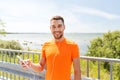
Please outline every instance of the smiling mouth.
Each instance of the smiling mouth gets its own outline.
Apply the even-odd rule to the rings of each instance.
[[[62,36],[61,32],[54,32],[54,38],[59,39],[62,37]]]
[[[61,32],[60,31],[56,31],[56,32],[53,33],[55,34],[60,34]]]

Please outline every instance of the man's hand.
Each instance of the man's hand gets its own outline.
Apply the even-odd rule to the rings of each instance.
[[[32,62],[28,59],[26,60],[20,60],[20,64],[24,70],[26,70],[30,68],[31,68],[31,64]]]

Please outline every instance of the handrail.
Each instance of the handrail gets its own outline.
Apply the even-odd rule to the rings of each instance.
[[[104,61],[105,62],[109,62],[110,64],[110,80],[113,80],[112,67],[112,63],[115,62],[119,62],[120,64],[120,59],[107,58],[101,57],[96,57],[86,56],[82,56],[79,58],[87,60],[87,77],[89,77],[89,61],[91,60],[95,61],[93,60],[98,61],[98,79],[100,80],[100,62]]]
[[[3,79],[5,77],[9,78],[6,76],[4,76],[10,74],[10,79],[13,79],[12,77],[13,75],[19,77],[19,80],[22,80],[20,79],[22,75],[23,79],[23,80],[26,79],[24,80],[28,79],[29,80],[30,79],[35,80],[33,79],[37,80],[41,80],[45,79],[45,70],[43,70],[43,71],[39,73],[35,73],[34,71],[27,70],[27,71],[22,69],[18,62],[18,58],[17,60],[16,55],[15,53],[17,52],[19,56],[20,54],[20,52],[23,59],[24,59],[26,55],[24,54],[27,54],[27,58],[31,57],[30,56],[31,53],[32,55],[32,59],[34,62],[34,55],[38,55],[40,59],[40,52],[27,51],[19,50],[4,49],[1,49],[0,47],[0,58],[1,56],[0,61],[0,70],[2,74],[3,75],[0,75],[1,76],[3,76]],[[15,77],[14,76],[14,80],[17,80],[15,78],[17,77]]]
[[[94,60],[96,60],[108,62],[120,62],[120,59],[107,58],[101,57],[97,57],[85,56],[80,56],[81,59]]]
[[[22,57],[24,58],[24,54],[27,54],[29,58],[29,55],[32,54],[33,56],[32,56],[34,60],[34,56],[36,54],[39,55],[39,59],[40,57],[40,52],[26,51],[21,50],[17,50],[3,49],[0,48],[0,54],[2,55],[0,55],[2,58],[0,60],[0,70],[4,69],[4,71],[8,69],[11,69],[8,71],[13,70],[15,71],[10,71],[13,72],[14,72],[18,70],[19,68],[19,72],[16,72],[16,74],[21,75],[20,73],[22,69],[20,67],[18,63],[18,62],[15,61],[17,59],[14,57],[15,59],[14,58],[14,63],[13,64],[10,58],[10,62],[7,62],[6,58],[7,59],[8,58],[3,55],[6,54],[7,51],[9,54],[8,53],[9,57],[12,52],[14,56],[15,55],[15,52],[18,52],[18,54],[22,53]],[[110,80],[113,80],[112,69],[112,64],[113,62],[117,62],[120,63],[120,59],[106,58],[102,57],[98,57],[84,56],[80,56],[80,59],[83,59],[87,61],[87,75],[85,75],[89,78],[89,61],[94,60],[94,61],[98,61],[98,80],[100,80],[100,62],[109,62],[110,64]],[[26,71],[22,72],[25,74],[21,76],[30,77],[32,76],[32,74],[28,74],[29,72],[26,73]],[[11,68],[9,67],[4,67],[8,65],[8,64],[12,67]],[[37,77],[40,77],[40,73],[39,76],[37,75],[39,74],[36,74],[36,78]],[[17,70],[14,69],[16,69],[15,66],[16,68],[16,64],[17,66]],[[90,80],[92,80],[92,79],[87,79]],[[97,79],[93,79],[94,80],[95,80]],[[5,57],[6,59],[4,59]],[[88,80],[86,79],[84,79],[86,80]]]
[[[6,51],[13,52],[17,52],[21,53],[19,52],[26,53],[34,53],[32,54],[36,53],[34,54],[40,54],[40,52],[29,51],[19,50],[7,49],[0,48],[0,51]]]

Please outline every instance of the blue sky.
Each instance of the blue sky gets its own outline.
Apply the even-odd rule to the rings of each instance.
[[[0,0],[0,19],[4,21],[6,26],[5,29],[8,32],[40,32],[50,32],[50,31],[49,27],[50,23],[49,21],[52,16],[56,15],[60,15],[64,17],[65,21],[66,28],[65,32],[69,32],[86,33],[98,33],[112,31],[116,30],[120,30],[120,4],[119,6],[120,0]]]

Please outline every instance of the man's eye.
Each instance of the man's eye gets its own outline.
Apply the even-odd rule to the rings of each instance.
[[[62,26],[63,25],[59,25],[58,28],[61,28]]]
[[[55,26],[52,26],[52,28],[55,28]]]

